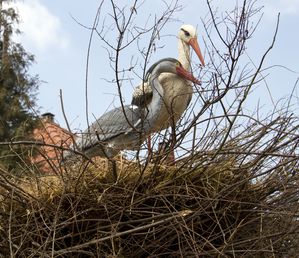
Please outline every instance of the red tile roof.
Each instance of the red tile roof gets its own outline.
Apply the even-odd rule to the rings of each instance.
[[[61,147],[69,147],[73,141],[73,135],[65,129],[61,127],[57,124],[51,119],[43,119],[40,126],[34,130],[33,135],[35,140],[44,142],[46,144],[50,144],[55,145]],[[61,149],[49,146],[43,146],[39,148],[39,153],[32,158],[32,162],[40,168],[41,172],[50,173],[54,172],[52,167],[57,167],[61,159],[62,155],[62,151]]]

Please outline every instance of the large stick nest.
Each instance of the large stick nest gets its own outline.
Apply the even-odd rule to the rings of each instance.
[[[228,139],[221,149],[217,148],[197,152],[178,161],[176,166],[166,166],[157,163],[145,165],[121,159],[117,160],[117,169],[118,177],[115,182],[108,160],[98,159],[95,164],[84,162],[67,167],[56,167],[62,174],[40,177],[16,178],[2,170],[1,181],[1,197],[0,252],[3,258],[13,254],[17,257],[295,257],[299,250],[298,198],[298,126],[292,118],[279,118],[266,124],[256,123],[242,131],[236,132],[234,137]]]

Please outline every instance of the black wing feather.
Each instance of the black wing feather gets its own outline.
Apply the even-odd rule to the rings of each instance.
[[[124,110],[120,107],[112,110],[106,113],[98,119],[86,130],[84,132],[80,138],[77,143],[78,147],[83,151],[92,147],[96,145],[100,142],[104,143],[122,134],[135,130],[132,126],[134,126],[139,131],[142,127],[142,113],[140,109],[128,105],[124,106]],[[125,111],[126,117],[124,114]]]

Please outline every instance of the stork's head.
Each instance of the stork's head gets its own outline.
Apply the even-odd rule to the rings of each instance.
[[[178,34],[178,38],[184,42],[186,44],[191,46],[194,50],[199,58],[202,65],[205,66],[205,64],[204,59],[199,46],[197,39],[197,32],[195,27],[191,25],[186,24],[181,26]]]
[[[146,80],[148,80],[151,76],[152,80],[153,78],[157,78],[161,73],[171,73],[176,74],[181,77],[185,79],[193,82],[200,85],[200,81],[196,79],[193,75],[183,68],[182,64],[177,60],[173,58],[164,58],[153,64],[148,70],[146,76]]]
[[[181,26],[178,35],[179,39],[180,39],[186,43],[189,44],[189,42],[191,38],[196,38],[197,40],[197,32],[195,27],[191,25],[185,24]]]

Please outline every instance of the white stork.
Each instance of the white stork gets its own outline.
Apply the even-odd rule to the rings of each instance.
[[[152,132],[157,132],[172,126],[174,127],[177,122],[187,108],[192,98],[193,91],[191,82],[184,79],[176,74],[170,73],[164,73],[159,76],[159,81],[165,92],[163,98],[163,104],[155,123],[152,128]],[[190,55],[190,46],[193,48],[203,67],[205,64],[201,51],[197,41],[197,35],[196,28],[191,25],[182,25],[178,34],[178,51],[179,55],[178,58],[185,70],[190,71],[191,64]],[[152,95],[151,87],[145,82],[136,88],[133,94],[132,104],[137,106],[144,107],[151,101]],[[148,145],[149,153],[151,150],[150,137],[149,140]]]
[[[161,73],[168,73],[175,74],[187,80],[189,80],[195,83],[199,83],[199,81],[183,68],[181,63],[177,60],[172,58],[166,58],[154,63],[148,71],[146,76],[153,93],[151,100],[146,107],[140,107],[133,105],[126,105],[123,110],[121,107],[112,110],[106,113],[94,122],[82,135],[76,142],[72,148],[76,148],[90,158],[96,156],[106,157],[110,158],[114,156],[120,151],[125,149],[130,150],[138,148],[148,135],[152,132],[158,118],[159,118],[163,103],[164,96],[167,92],[167,88],[163,89],[158,78]],[[74,156],[74,152],[68,151],[65,155],[65,161]]]

